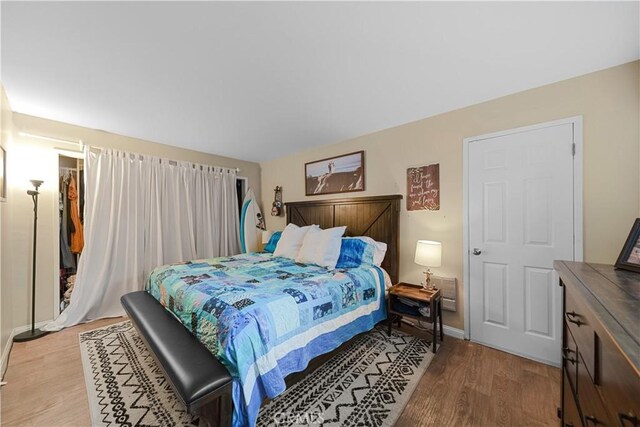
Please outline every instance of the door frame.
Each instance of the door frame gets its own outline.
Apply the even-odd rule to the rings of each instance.
[[[53,291],[54,296],[53,301],[53,321],[61,314],[60,307],[60,247],[60,237],[59,200],[60,193],[59,189],[54,190],[52,199],[54,216],[53,217],[53,231],[54,235],[53,242],[54,248]],[[53,155],[55,158],[55,173],[56,179],[59,179],[60,157],[61,156],[85,160],[85,152],[76,152],[72,150],[66,150],[54,148]],[[77,265],[76,272],[77,274]]]
[[[471,340],[470,309],[470,266],[469,217],[469,148],[471,143],[493,138],[568,124],[573,124],[573,141],[575,145],[573,168],[573,210],[574,228],[573,232],[574,248],[574,261],[583,261],[583,119],[581,115],[567,118],[476,136],[463,139],[463,268],[464,298],[464,340]]]
[[[241,176],[237,175],[235,180],[239,180],[243,181],[244,190],[243,193],[242,197],[244,198],[244,197],[249,189],[249,178],[244,176]]]

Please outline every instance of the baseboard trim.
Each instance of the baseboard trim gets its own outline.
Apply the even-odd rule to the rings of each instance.
[[[10,352],[12,348],[13,343],[14,331],[12,331],[9,336],[2,351],[2,354],[0,358],[0,381],[4,381],[4,376],[6,369],[9,357]]]
[[[7,365],[9,358],[13,345],[13,340],[14,336],[27,331],[31,328],[31,324],[18,327],[14,328],[11,332],[6,343],[5,344],[0,357],[0,381],[4,381],[4,376],[6,371]],[[39,328],[51,322],[53,320],[47,320],[35,324],[35,328]]]
[[[454,338],[460,339],[464,339],[464,331],[460,329],[452,327],[447,325],[443,325],[443,331],[445,335],[450,336]]]

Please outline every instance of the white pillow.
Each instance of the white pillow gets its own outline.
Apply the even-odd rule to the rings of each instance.
[[[308,231],[313,228],[319,228],[315,225],[300,227],[290,222],[284,229],[274,251],[273,256],[277,256],[295,259],[302,245],[304,239]]]
[[[334,270],[340,254],[341,244],[341,238],[346,229],[346,225],[323,230],[318,228],[309,230],[305,237],[295,262],[310,264],[314,264]]]
[[[387,249],[387,244],[382,242],[375,241],[375,240],[367,236],[359,236],[354,238],[362,240],[367,243],[373,246],[374,248],[373,261],[376,266],[381,266],[385,256]]]

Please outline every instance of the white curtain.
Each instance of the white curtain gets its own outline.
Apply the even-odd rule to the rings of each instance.
[[[152,269],[160,265],[182,261],[231,255],[240,253],[238,208],[235,170],[183,162],[177,162],[110,149],[104,149],[97,152],[87,148],[85,166],[86,179],[85,192],[85,246],[79,262],[76,281],[69,307],[53,322],[45,326],[45,330],[55,330],[96,319],[124,315],[119,298],[129,292],[143,289],[147,278]]]

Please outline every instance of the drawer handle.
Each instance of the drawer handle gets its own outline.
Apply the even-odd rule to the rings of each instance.
[[[639,421],[636,415],[630,412],[628,413],[618,413],[618,415],[620,422],[624,427],[625,424],[626,426],[625,421],[629,421],[634,427],[639,425]]]
[[[602,424],[601,423],[596,417],[588,415],[586,415],[585,418],[586,422],[587,420],[587,425],[590,421],[594,425]]]
[[[562,353],[562,358],[571,363],[571,364],[575,364],[577,362],[577,358],[573,358],[569,357],[570,352],[571,353],[575,353],[575,351],[567,347],[563,347],[562,349],[563,355]]]
[[[571,317],[577,317],[578,315],[574,313],[566,313],[567,320],[568,322],[576,324],[579,328],[580,325],[584,324],[584,322],[582,322],[578,319],[574,319]]]
[[[568,356],[563,354],[562,358],[567,361],[571,363],[572,364],[574,364],[578,361],[577,360],[576,358],[572,358]]]

